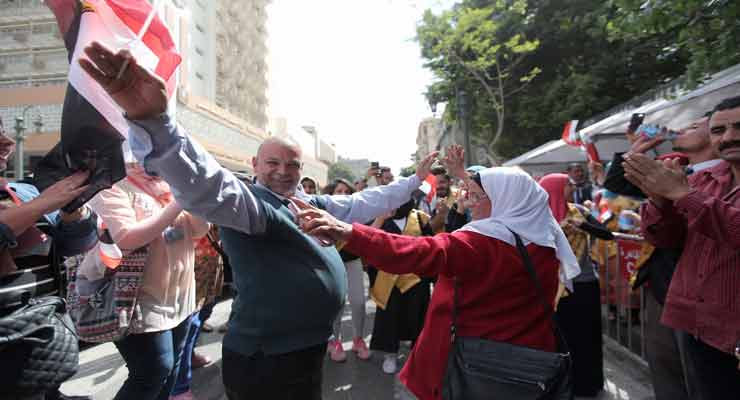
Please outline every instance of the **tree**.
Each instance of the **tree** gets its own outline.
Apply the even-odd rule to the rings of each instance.
[[[351,169],[346,165],[341,163],[334,163],[329,167],[328,172],[328,180],[331,182],[337,179],[345,179],[350,182],[354,182],[355,178],[353,173]]]
[[[740,63],[740,23],[740,2],[733,0],[611,0],[617,11],[609,26],[611,37],[617,40],[628,38],[640,42],[647,38],[660,35],[670,38],[662,49],[653,56],[660,58],[681,51],[688,53],[687,82],[689,87],[695,86],[710,74],[731,66]]]
[[[564,122],[573,119],[585,120],[684,74],[689,57],[686,50],[667,51],[676,40],[670,33],[656,32],[639,38],[631,34],[619,34],[614,25],[621,12],[613,1],[600,2],[591,0],[528,0],[523,11],[495,11],[491,17],[501,25],[495,30],[486,30],[486,36],[476,37],[473,42],[489,42],[482,47],[503,43],[514,35],[538,44],[525,52],[514,54],[515,63],[507,69],[509,89],[504,88],[505,112],[500,116],[491,104],[487,88],[450,55],[429,52],[425,46],[433,41],[421,39],[421,33],[428,33],[435,42],[444,42],[443,37],[457,35],[434,16],[424,19],[417,28],[422,55],[438,79],[428,87],[426,95],[432,101],[449,101],[444,118],[450,123],[460,115],[455,96],[456,88],[462,88],[469,94],[470,128],[474,145],[490,146],[496,155],[512,157],[550,140],[559,139]],[[479,9],[514,5],[521,2],[511,0],[466,0],[448,12],[459,14],[463,8]],[[495,143],[480,132],[494,132],[503,129]]]
[[[528,40],[524,32],[527,24],[527,2],[523,0],[508,1],[497,1],[478,7],[462,4],[437,16],[428,9],[424,14],[422,23],[417,27],[417,38],[422,50],[422,56],[428,60],[426,64],[440,80],[429,87],[427,95],[432,102],[446,101],[455,105],[456,92],[462,89],[485,101],[477,101],[477,106],[486,108],[494,118],[492,125],[485,130],[475,132],[479,141],[486,145],[489,154],[495,154],[495,146],[503,134],[507,99],[524,89],[541,71],[536,65],[524,72],[516,68],[529,53],[536,49],[539,44],[538,40]],[[457,116],[466,111],[456,106]]]
[[[403,167],[400,172],[400,175],[403,177],[409,177],[415,174],[416,170],[416,166],[414,165],[410,165],[412,166]]]

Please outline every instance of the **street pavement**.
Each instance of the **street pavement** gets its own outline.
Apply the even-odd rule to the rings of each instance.
[[[347,351],[347,362],[335,363],[327,358],[324,367],[323,399],[328,400],[361,400],[414,399],[394,376],[383,373],[381,369],[383,356],[375,353],[369,361],[358,360],[349,350],[351,346],[352,329],[349,307],[345,307],[342,328],[345,339],[344,347]],[[96,400],[111,400],[127,376],[127,370],[116,349],[110,342],[85,349],[80,353],[80,367],[78,373],[61,387],[64,394],[83,395],[91,395]],[[607,346],[605,350],[605,389],[596,400],[643,400],[654,399],[648,377],[644,368],[638,365],[628,356]],[[192,388],[196,400],[225,400],[221,379],[221,342],[224,335],[214,332],[202,334],[197,349],[214,359],[214,363],[194,371]],[[228,300],[217,304],[209,323],[216,326],[226,322],[232,301]],[[365,330],[370,333],[376,306],[369,300],[367,306],[368,313]],[[409,348],[407,343],[402,346],[401,361],[405,361]]]

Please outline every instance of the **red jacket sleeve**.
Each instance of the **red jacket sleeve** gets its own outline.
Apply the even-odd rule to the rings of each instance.
[[[652,201],[648,201],[641,207],[641,216],[642,220],[641,227],[642,232],[646,240],[657,247],[662,248],[682,248],[685,241],[687,230],[686,219],[680,214],[676,210],[672,203],[667,203],[662,209],[657,207]]]
[[[363,258],[367,263],[387,272],[396,274],[413,273],[422,276],[434,276],[438,274],[452,276],[474,271],[475,266],[480,264],[472,261],[476,251],[469,243],[451,234],[442,233],[432,237],[414,237],[392,234],[365,225],[353,224],[353,233],[345,248],[350,252]]]
[[[675,202],[675,207],[680,213],[684,215],[692,231],[696,231],[718,242],[724,242],[729,244],[736,248],[740,248],[740,208],[736,205],[732,203],[710,195],[706,193],[693,190],[685,197]]]

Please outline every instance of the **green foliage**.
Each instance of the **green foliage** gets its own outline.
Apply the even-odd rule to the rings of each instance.
[[[615,17],[609,27],[610,40],[621,40],[628,38],[639,42],[657,35],[662,35],[670,38],[655,56],[665,57],[677,52],[684,52],[688,54],[687,79],[689,86],[694,86],[702,81],[707,75],[736,64],[740,62],[740,2],[733,0],[610,0],[616,10]]]
[[[417,30],[417,39],[421,46],[422,55],[427,61],[426,66],[431,69],[439,80],[428,87],[427,96],[433,102],[447,102],[451,104],[451,115],[460,116],[464,110],[458,109],[455,98],[458,91],[463,90],[469,93],[476,91],[476,107],[493,118],[493,123],[476,131],[479,141],[491,145],[490,152],[503,133],[507,99],[511,94],[521,90],[533,81],[542,70],[536,66],[525,70],[517,69],[518,64],[530,53],[538,48],[539,40],[528,40],[526,33],[528,10],[527,2],[523,0],[489,2],[479,7],[468,6],[464,3],[438,15],[427,10]]]
[[[412,166],[403,167],[400,172],[400,175],[403,177],[409,177],[415,174],[416,173],[416,169],[415,165],[410,165]]]
[[[670,15],[695,9],[697,4],[715,3],[712,13],[721,13],[714,25],[726,28],[731,21],[735,24],[729,36],[704,27],[717,37],[689,40],[679,35],[672,17],[648,18],[636,11],[646,0],[465,0],[439,15],[426,12],[416,31],[422,56],[437,79],[428,87],[426,95],[431,101],[448,103],[445,119],[450,122],[460,118],[455,90],[463,89],[468,95],[471,131],[474,145],[487,146],[489,153],[508,159],[550,140],[558,139],[565,122],[572,119],[584,120],[684,74],[688,65],[690,74],[699,50],[693,50],[702,39],[704,55],[714,51],[711,43],[733,44],[733,49],[723,48],[723,54],[711,62],[696,61],[701,66],[699,75],[739,62],[737,41],[740,37],[736,1],[651,0],[646,2]],[[500,138],[490,134],[501,130]],[[500,76],[503,85],[497,85]]]
[[[351,169],[346,165],[341,163],[334,163],[329,167],[328,172],[328,181],[331,182],[337,179],[345,179],[350,182],[354,182],[355,178],[353,173]]]

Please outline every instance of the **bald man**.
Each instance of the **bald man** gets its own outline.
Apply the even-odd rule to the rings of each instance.
[[[344,196],[309,196],[299,187],[302,165],[300,147],[279,138],[266,139],[252,161],[256,176],[256,183],[244,183],[218,164],[215,159],[168,117],[165,85],[159,78],[137,64],[130,54],[124,52],[114,53],[96,42],[85,50],[89,60],[80,61],[82,68],[94,78],[122,108],[132,123],[131,148],[150,174],[157,174],[169,183],[178,202],[185,209],[222,227],[221,238],[232,267],[238,294],[232,307],[232,315],[223,345],[223,380],[228,399],[320,399],[323,360],[333,321],[345,299],[347,281],[345,268],[336,249],[304,234],[296,223],[294,197],[323,209],[347,222],[365,222],[387,213],[407,202],[429,172],[435,153],[431,154],[418,166],[416,175],[398,180],[388,185]]]

